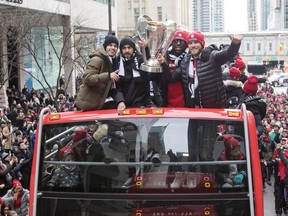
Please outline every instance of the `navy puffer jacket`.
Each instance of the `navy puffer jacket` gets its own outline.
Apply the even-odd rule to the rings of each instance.
[[[201,107],[206,108],[223,108],[226,103],[226,97],[224,85],[223,83],[221,65],[222,65],[235,57],[241,45],[232,43],[228,48],[229,49],[219,51],[209,47],[203,49],[199,57],[196,61],[196,69],[198,77],[198,81],[199,97]],[[191,97],[189,91],[188,85],[189,81],[189,65],[191,60],[193,61],[191,53],[188,53],[185,57],[181,64],[180,68],[176,69],[174,73],[172,73],[165,71],[165,78],[170,82],[181,81],[184,95],[185,105],[187,107],[195,107],[195,101]]]

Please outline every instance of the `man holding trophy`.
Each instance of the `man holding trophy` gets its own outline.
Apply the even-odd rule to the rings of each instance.
[[[140,68],[144,62],[143,55],[137,51],[135,43],[131,37],[127,36],[120,41],[120,54],[117,60],[119,63],[119,70],[118,74],[120,79],[116,83],[116,95],[113,96],[114,100],[117,105],[117,111],[121,115],[126,107],[155,107],[155,105],[152,101],[150,97],[150,90],[149,81],[151,75]],[[145,48],[146,42],[143,40],[139,42],[140,48]]]
[[[144,15],[144,16],[139,17],[137,26],[138,38],[138,45],[141,51],[141,54],[136,47],[135,41],[129,36],[124,37],[120,42],[120,54],[118,58],[119,66],[119,79],[116,83],[116,95],[113,96],[115,102],[117,106],[117,110],[120,115],[124,110],[127,107],[155,107],[155,105],[151,99],[150,94],[150,81],[153,80],[161,79],[164,68],[169,68],[165,61],[163,53],[165,53],[173,38],[173,33],[167,34],[167,27],[175,24],[174,21],[166,21],[165,23],[152,21],[148,16]]]
[[[143,46],[141,47],[142,56],[137,50],[134,41],[130,38],[124,38],[120,43],[119,75],[120,79],[116,84],[117,88],[117,96],[115,101],[118,106],[118,113],[122,114],[126,107],[134,107],[141,106],[150,107],[154,105],[150,99],[149,90],[149,83],[151,79],[151,74],[158,74],[158,78],[163,79],[169,83],[181,81],[182,89],[184,97],[184,106],[194,108],[224,108],[226,101],[225,89],[223,83],[221,65],[235,57],[240,47],[242,35],[229,35],[231,43],[227,49],[219,51],[215,46],[209,46],[205,48],[205,44],[204,35],[200,32],[194,32],[188,35],[188,48],[189,52],[183,56],[180,66],[171,72],[168,65],[163,57],[172,41],[176,30],[174,21],[167,21],[163,23],[153,21],[146,15],[139,17],[137,27],[138,37],[141,42],[148,41],[148,49]],[[213,161],[213,146],[216,140],[212,140],[216,136],[217,126],[205,121],[195,121],[189,121],[188,137],[189,147],[189,161],[198,161],[198,156],[200,161]],[[213,168],[206,167],[202,166],[200,171],[214,173]],[[172,26],[173,31],[167,36],[167,30]],[[190,136],[197,133],[197,139]],[[197,167],[190,167],[192,172]],[[168,99],[170,94],[167,94]]]

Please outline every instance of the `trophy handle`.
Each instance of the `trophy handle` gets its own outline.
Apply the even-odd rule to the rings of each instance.
[[[171,31],[169,36],[167,40],[163,43],[162,48],[159,53],[160,53],[163,57],[171,44],[175,33],[177,29],[177,27],[176,23],[172,20],[168,20],[163,24],[166,26],[166,30],[167,32],[167,27],[172,26],[172,29],[174,30]]]
[[[152,21],[152,20],[149,16],[145,15],[143,15],[139,17],[137,21],[136,27],[137,31],[137,34],[140,40],[145,39],[147,39],[147,33],[146,29],[148,24],[148,21]]]
[[[145,15],[142,15],[141,17],[140,15],[137,21],[136,28],[137,32],[137,36],[136,37],[140,40],[144,39],[147,40],[147,33],[146,29],[148,24],[148,21],[152,21],[152,20],[149,16]],[[141,48],[141,52],[143,57],[144,63],[147,64],[147,59],[146,55],[145,48]]]

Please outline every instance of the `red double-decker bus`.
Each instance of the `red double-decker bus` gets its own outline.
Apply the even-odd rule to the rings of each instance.
[[[254,116],[243,105],[241,110],[213,109],[164,108],[126,109],[123,115],[118,115],[115,110],[100,110],[81,112],[50,113],[49,108],[42,109],[39,120],[35,145],[30,190],[30,199],[29,216],[60,216],[74,215],[89,216],[93,215],[118,216],[164,216],[189,215],[226,216],[230,215],[245,216],[263,216],[263,194],[257,138]],[[223,151],[226,145],[224,140],[228,137],[233,137],[234,142],[239,145],[238,151],[242,152],[243,157],[236,159],[223,160]],[[240,173],[242,178],[233,178]]]

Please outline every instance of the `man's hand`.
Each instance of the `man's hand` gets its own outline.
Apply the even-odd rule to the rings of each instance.
[[[146,40],[144,39],[140,40],[137,42],[137,43],[140,48],[146,48],[148,44]]]
[[[111,73],[110,74],[110,79],[114,81],[118,81],[119,79],[118,70],[115,71]]]
[[[16,192],[15,191],[13,198],[14,201],[16,201],[18,197],[18,194],[20,193]]]
[[[241,35],[228,35],[230,39],[234,44],[238,44],[241,43],[241,42],[243,38],[243,36]]]
[[[157,57],[158,62],[161,64],[165,63],[165,58],[160,54],[158,54]]]
[[[117,111],[119,115],[122,115],[124,110],[125,110],[126,106],[124,102],[120,102],[117,107]]]

